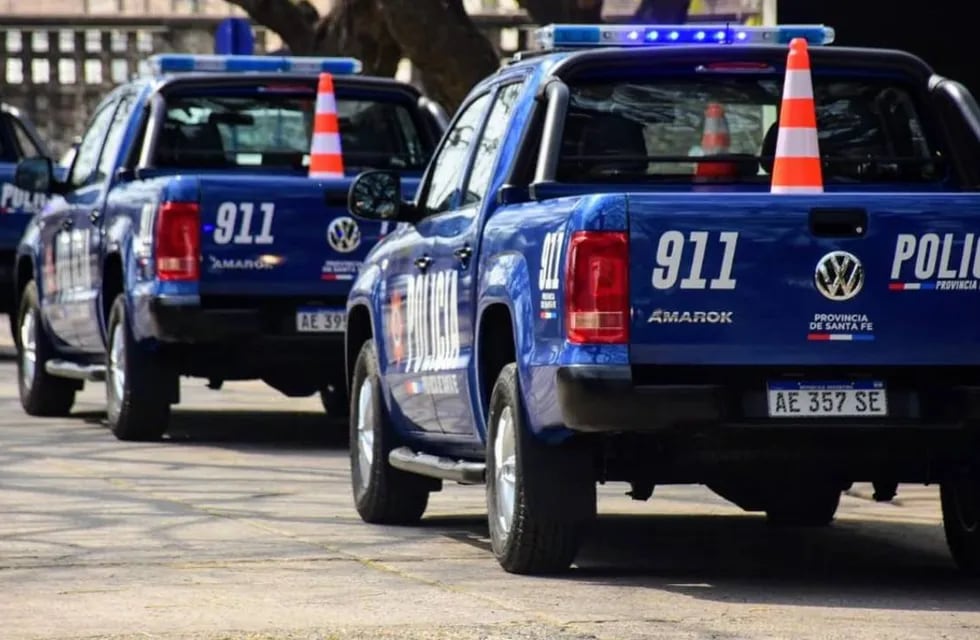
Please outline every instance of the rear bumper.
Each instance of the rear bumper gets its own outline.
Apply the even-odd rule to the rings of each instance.
[[[149,317],[152,325],[150,334],[184,362],[190,375],[216,376],[227,379],[264,377],[271,371],[286,369],[296,378],[304,378],[303,371],[316,371],[316,375],[332,379],[334,369],[343,372],[345,333],[298,333],[295,328],[295,311],[289,304],[272,308],[268,305],[256,304],[257,308],[212,308],[201,304],[195,297],[157,297],[149,300]]]
[[[768,377],[765,373],[742,375],[728,374],[729,380],[708,368],[693,376],[678,376],[678,380],[687,384],[668,384],[663,380],[638,382],[630,366],[570,366],[558,368],[556,376],[557,395],[564,424],[574,431],[600,433],[652,433],[672,430],[695,432],[716,428],[791,429],[832,428],[836,430],[906,429],[925,430],[960,429],[969,425],[980,425],[980,380],[962,374],[921,368],[899,373],[877,372],[888,384],[889,416],[880,418],[808,418],[792,420],[768,417],[764,380]],[[691,384],[696,379],[706,380],[708,384]]]
[[[661,385],[642,387],[634,385],[630,367],[575,366],[559,368],[557,372],[557,394],[566,426],[574,430],[591,432],[654,431],[689,424],[718,424],[723,418],[723,391],[721,387],[710,385]]]

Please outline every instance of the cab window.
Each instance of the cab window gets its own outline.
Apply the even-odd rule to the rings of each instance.
[[[478,131],[489,99],[489,94],[484,94],[465,106],[445,136],[443,145],[433,162],[424,204],[427,213],[436,213],[449,210],[456,204],[456,199],[471,147]]]
[[[707,78],[591,82],[572,85],[559,162],[558,180],[570,182],[609,181],[710,181],[742,183],[768,183],[775,153],[783,77]],[[926,133],[927,125],[912,93],[900,83],[886,79],[817,77],[813,78],[819,143],[825,181],[832,183],[910,182],[917,183],[937,181],[945,177],[938,152]],[[699,160],[710,154],[725,154],[724,162]]]
[[[113,101],[103,105],[93,117],[78,147],[68,182],[74,188],[80,188],[96,182],[96,169],[101,151],[117,102]]]
[[[228,88],[219,93],[214,90],[185,90],[166,97],[166,115],[156,151],[155,166],[169,168],[226,169],[243,168],[306,171],[308,167],[316,99],[315,93],[302,86],[263,87],[246,86]],[[346,170],[360,171],[368,169],[423,170],[431,153],[431,144],[419,129],[406,103],[396,96],[365,99],[349,99],[338,95],[337,108],[343,158]]]
[[[476,149],[472,168],[464,194],[462,204],[467,205],[481,202],[485,196],[491,182],[495,161],[499,154],[499,148],[502,143],[523,85],[522,83],[511,83],[502,87],[497,95]]]

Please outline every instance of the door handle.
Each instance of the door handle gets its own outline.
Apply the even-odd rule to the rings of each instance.
[[[101,217],[101,213],[97,210],[93,210],[89,215],[89,219],[92,224],[98,223]]]
[[[74,221],[72,217],[67,217],[62,220],[61,224],[61,228],[65,230],[71,229],[74,225]]]
[[[472,255],[472,248],[468,243],[454,250],[453,255],[459,260],[464,263],[467,262]]]
[[[417,257],[414,261],[414,264],[419,270],[424,271],[432,264],[432,259],[428,254]]]

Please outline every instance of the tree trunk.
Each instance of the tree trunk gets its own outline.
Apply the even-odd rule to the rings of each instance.
[[[660,24],[684,24],[687,20],[690,0],[642,0],[633,17],[633,21]]]
[[[602,21],[602,14],[603,0],[519,0],[518,5],[526,11],[531,20],[538,25],[545,25],[553,23],[597,23]]]
[[[253,20],[278,34],[293,55],[354,56],[363,62],[365,73],[370,75],[393,76],[402,55],[399,47],[386,28],[375,0],[340,0],[327,15],[321,18],[314,6],[306,0],[227,0],[246,11]]]
[[[229,2],[243,8],[252,20],[268,28],[280,36],[293,55],[309,55],[314,53],[314,23],[318,16],[316,10],[305,0],[297,3],[290,0],[227,0]],[[312,20],[310,13],[312,9]]]
[[[465,11],[461,0],[377,0],[388,29],[403,52],[422,73],[424,85],[430,97],[439,102],[452,114],[469,91],[479,81],[500,67],[500,55],[491,43],[476,27]]]
[[[402,55],[401,49],[389,30],[376,0],[339,0],[328,14],[316,25],[314,39],[315,50],[321,54],[351,56],[361,60],[366,74],[382,76],[394,76]]]

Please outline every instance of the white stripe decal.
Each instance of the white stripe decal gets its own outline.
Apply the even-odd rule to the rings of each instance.
[[[316,103],[316,114],[331,113],[337,114],[337,108],[334,94],[330,93],[318,93]]]
[[[817,133],[815,129],[796,127],[780,127],[778,135],[776,149],[776,157],[810,158],[819,157],[819,149]]]
[[[823,189],[822,186],[787,186],[773,185],[771,188],[771,193],[788,194],[810,194],[823,193]]]
[[[850,334],[830,334],[828,338],[832,341],[852,341],[853,336]]]
[[[341,154],[341,145],[339,135],[335,133],[316,133],[313,137],[311,148],[311,154]]]
[[[811,74],[809,70],[787,70],[785,76],[783,98],[798,99],[813,99]]]

